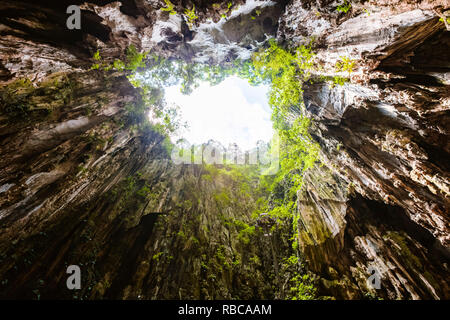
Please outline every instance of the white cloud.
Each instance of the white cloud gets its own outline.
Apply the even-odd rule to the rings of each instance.
[[[268,86],[251,87],[245,80],[230,76],[217,86],[211,86],[207,83],[202,84],[189,95],[182,95],[178,86],[166,88],[166,100],[170,103],[174,103],[180,106],[182,119],[188,123],[189,128],[180,134],[191,143],[198,144],[206,142],[211,139],[218,141],[227,147],[230,143],[237,143],[241,149],[245,150],[253,148],[258,140],[269,141],[273,134],[272,124],[270,118],[270,108],[267,103]]]

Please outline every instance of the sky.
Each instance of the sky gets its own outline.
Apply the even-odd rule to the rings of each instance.
[[[232,76],[215,86],[203,83],[189,95],[182,95],[179,85],[166,88],[165,98],[168,103],[173,103],[180,106],[182,122],[187,122],[189,128],[181,132],[177,138],[183,137],[193,144],[200,144],[212,139],[217,141],[226,147],[231,143],[236,143],[244,151],[254,148],[258,140],[269,142],[273,134],[272,123],[270,119],[271,111],[267,101],[268,86],[253,87],[245,80]]]

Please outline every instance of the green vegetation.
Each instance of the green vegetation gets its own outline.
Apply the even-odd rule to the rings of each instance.
[[[144,61],[148,53],[139,53],[134,45],[130,45],[126,51],[126,57],[125,61],[117,59],[111,64],[104,61],[100,54],[99,50],[96,51],[93,56],[93,60],[96,62],[91,67],[91,69],[98,69],[106,71],[112,70],[121,71],[128,71],[130,74],[137,71],[140,68],[144,68],[146,65]]]
[[[198,17],[195,12],[195,6],[194,4],[191,10],[187,9],[185,9],[185,16],[187,19],[187,23],[190,29],[193,25],[196,19],[197,21]]]
[[[183,61],[163,58],[151,54],[139,53],[134,47],[128,48],[125,61],[116,60],[110,67],[102,64],[100,54],[93,55],[98,68],[106,71],[112,69],[125,72],[133,85],[141,90],[142,101],[126,106],[130,128],[142,130],[149,126],[146,119],[149,110],[161,120],[161,131],[168,135],[179,127],[176,110],[169,109],[164,102],[164,87],[180,84],[182,93],[189,94],[203,81],[215,85],[232,75],[246,79],[253,85],[270,84],[269,101],[272,111],[273,125],[278,134],[279,139],[274,139],[271,143],[272,151],[279,150],[279,171],[274,175],[260,176],[257,169],[228,164],[221,167],[206,165],[202,183],[212,184],[216,181],[226,179],[228,188],[216,188],[211,195],[220,213],[220,218],[230,233],[236,235],[240,247],[247,247],[261,234],[255,222],[260,213],[265,212],[279,223],[273,224],[271,232],[281,225],[288,225],[293,242],[289,250],[297,253],[297,244],[295,238],[299,221],[296,214],[296,193],[302,186],[304,173],[318,162],[320,148],[308,133],[312,121],[306,117],[302,98],[304,83],[318,80],[312,75],[318,70],[313,49],[313,42],[290,50],[271,40],[267,47],[255,53],[250,61],[237,61],[221,67],[202,63],[187,63]],[[219,245],[214,253],[215,262],[210,263],[202,262],[201,268],[208,271],[206,277],[212,281],[220,278],[220,273],[233,268],[240,268],[248,261],[259,266],[263,264],[258,256],[254,255],[248,258],[238,256]],[[298,268],[300,263],[294,254],[289,260],[290,266],[290,288],[289,296],[293,299],[312,299],[315,294],[313,281]],[[192,235],[190,228],[184,227],[173,233],[195,251],[204,241],[204,235],[196,233]],[[125,198],[130,198],[128,192],[135,192],[139,199],[147,197],[151,192],[150,187],[138,179],[129,179],[123,191]],[[255,213],[253,221],[226,218],[228,210],[235,209],[243,210],[241,203],[251,203],[244,200],[259,198],[256,204],[252,202],[245,210]],[[177,210],[184,213],[192,210],[193,204],[198,204],[196,198],[182,203]],[[353,61],[342,59],[339,69],[350,73],[354,65]],[[194,23],[196,15],[195,7],[185,12],[187,19]],[[154,255],[153,260],[159,261],[162,251]],[[158,125],[152,125],[153,131]]]
[[[341,61],[340,59],[336,64],[336,71],[339,72],[348,72],[349,76],[353,71],[353,67],[354,69],[355,65],[356,62],[347,57],[341,57]]]
[[[163,252],[160,252],[156,253],[154,256],[153,254],[152,260],[154,260],[159,261],[160,257],[164,254]]]
[[[231,9],[233,5],[233,4],[230,0],[227,4],[227,8],[225,12],[222,14],[221,15],[222,18],[226,19],[228,15],[231,11]],[[219,3],[219,7],[220,9],[220,5]],[[214,3],[213,6],[214,8]]]
[[[256,53],[250,61],[236,61],[226,66],[221,66],[198,63],[188,63],[180,60],[166,59],[146,53],[139,53],[134,46],[128,47],[125,61],[117,60],[109,65],[102,63],[100,53],[96,52],[93,57],[99,69],[122,71],[126,72],[132,84],[141,89],[142,102],[126,106],[129,116],[129,121],[132,130],[144,130],[149,127],[146,114],[150,111],[157,119],[161,119],[157,125],[153,124],[162,134],[169,135],[182,126],[178,117],[178,108],[165,105],[163,88],[180,83],[182,94],[189,94],[202,82],[207,82],[213,85],[220,83],[229,76],[236,75],[247,80],[254,85],[262,83],[270,84],[269,104],[272,105],[274,126],[279,132],[281,139],[280,144],[283,150],[282,163],[285,173],[295,167],[302,168],[300,174],[313,162],[311,157],[317,156],[318,148],[312,143],[307,131],[310,121],[301,115],[303,82],[311,80],[311,71],[317,69],[315,65],[315,56],[312,50],[312,41],[307,45],[302,45],[292,51],[284,49],[272,40],[267,48]],[[354,63],[343,59],[341,68],[350,72]],[[299,115],[296,121],[287,121],[294,113]],[[336,77],[335,83],[341,84],[345,81]],[[295,138],[293,134],[302,134],[303,139]],[[194,6],[188,15],[195,14]],[[295,185],[299,186],[297,175],[293,180],[297,181]],[[230,1],[228,9],[233,7]]]
[[[160,88],[181,84],[181,92],[184,94],[190,94],[194,89],[198,87],[201,82],[206,82],[212,85],[216,85],[220,83],[229,76],[234,75],[247,79],[253,84],[258,84],[262,82],[256,75],[254,67],[250,61],[236,61],[232,64],[222,67],[215,65],[211,65],[204,63],[188,63],[183,61],[171,59],[166,59],[153,55],[148,56],[146,70],[139,73],[134,77],[154,88]]]
[[[280,46],[274,41],[269,41],[269,47],[254,54],[251,61],[238,61],[229,67],[221,68],[204,64],[187,65],[180,62],[154,58],[155,68],[150,68],[145,76],[147,81],[156,85],[172,84],[181,81],[183,93],[189,93],[198,85],[198,81],[206,81],[212,84],[217,84],[230,75],[236,75],[247,80],[252,84],[256,85],[262,83],[270,84],[269,103],[272,109],[272,120],[279,137],[271,142],[271,148],[279,150],[279,158],[280,168],[275,176],[260,176],[256,173],[242,167],[238,168],[231,165],[221,168],[205,165],[208,173],[204,175],[205,181],[215,181],[218,174],[231,176],[239,186],[242,196],[249,194],[251,189],[242,177],[248,178],[253,174],[261,187],[256,192],[263,195],[258,201],[258,208],[255,213],[267,212],[271,216],[277,218],[291,220],[295,230],[297,226],[297,221],[294,217],[296,212],[296,193],[302,186],[304,173],[318,161],[320,147],[313,140],[308,131],[312,122],[304,114],[304,107],[302,99],[303,89],[303,83],[312,80],[312,71],[317,69],[315,62],[315,55],[312,49],[312,41],[307,45],[300,46],[291,51]],[[227,208],[232,202],[233,196],[224,191],[214,194],[214,198],[220,208]],[[250,236],[254,230],[251,226],[237,225],[240,240],[248,243]],[[349,69],[349,65],[345,59],[343,68]],[[236,221],[224,221],[233,225]],[[270,201],[266,198],[270,194]]]
[[[224,245],[221,245],[217,247],[215,255],[217,262],[215,265],[215,269],[220,273],[221,273],[225,270],[229,270],[231,269],[231,265],[233,262],[228,256]],[[215,276],[211,274],[210,274],[210,276]]]
[[[274,176],[260,176],[260,193],[271,196],[260,198],[257,203],[258,207],[257,212],[266,212],[272,217],[280,221],[290,221],[292,225],[292,250],[297,253],[298,247],[297,239],[298,227],[298,218],[296,210],[297,192],[302,187],[304,173],[318,161],[320,148],[318,144],[313,140],[309,133],[311,122],[304,114],[303,93],[303,84],[312,80],[312,71],[319,69],[315,62],[315,55],[312,49],[312,41],[307,45],[303,45],[291,51],[284,49],[271,40],[269,48],[260,51],[252,58],[257,74],[271,85],[271,89],[269,93],[269,103],[272,108],[272,118],[274,129],[278,131],[279,141],[272,141],[272,146],[278,146],[280,168]],[[300,263],[295,255],[287,260],[288,268],[296,270],[292,273],[289,296],[295,300],[313,299],[316,294],[314,284],[309,276],[296,269]],[[275,224],[271,229],[278,228]]]
[[[94,55],[93,58],[94,60],[99,61],[101,60],[101,58],[99,50],[97,50]]]
[[[2,106],[2,112],[6,114],[11,118],[25,118],[31,110],[29,102],[26,99],[26,94],[13,94],[17,91],[11,90],[6,89],[0,93],[0,103]]]
[[[311,44],[307,46],[301,46],[296,49],[294,54],[284,49],[277,44],[274,40],[271,40],[269,48],[260,51],[253,56],[252,61],[258,75],[272,86],[269,95],[269,103],[274,109],[276,117],[281,111],[286,111],[289,107],[301,104],[302,85],[304,81],[308,80],[310,76],[310,71],[313,67],[314,63],[314,55],[311,48]]]
[[[184,17],[185,17],[187,21],[186,21],[189,28],[192,28],[195,22],[199,17],[197,16],[195,8],[195,4],[194,3],[192,9],[185,8],[184,13]],[[167,12],[171,15],[174,15],[178,13],[175,9],[175,5],[169,0],[164,0],[166,6],[161,8],[161,10]]]
[[[351,59],[347,57],[340,57],[340,60],[336,62],[335,69],[336,72],[347,72],[350,77],[351,74],[356,64],[356,61]],[[336,86],[337,85],[342,86],[347,82],[349,81],[349,77],[345,77],[339,76],[335,76],[331,77],[322,77],[322,80],[330,82],[330,87],[332,88]]]
[[[292,250],[297,253],[298,247],[296,235],[298,231],[298,218],[296,210],[297,192],[302,186],[304,173],[318,162],[320,147],[310,136],[309,129],[312,121],[304,115],[303,86],[305,82],[314,81],[312,72],[319,69],[315,61],[315,55],[312,49],[313,41],[306,45],[302,45],[292,50],[285,49],[274,41],[270,41],[268,48],[260,50],[252,58],[252,83],[264,82],[270,85],[269,98],[269,104],[272,109],[273,128],[277,131],[279,139],[272,141],[271,147],[279,151],[279,171],[274,175],[260,176],[258,193],[263,195],[257,202],[257,209],[254,216],[258,217],[259,213],[264,212],[279,221],[291,222],[292,226]],[[289,296],[293,299],[313,299],[316,295],[314,283],[310,277],[297,269],[300,264],[295,255],[288,259],[288,268],[296,270],[292,273]],[[238,235],[246,241],[254,230],[247,227],[241,227]],[[351,61],[343,60],[342,68],[347,71],[353,67]],[[278,223],[272,226],[272,231],[278,227]]]
[[[450,17],[446,17],[445,21],[444,22],[444,18],[441,17],[439,20],[441,22],[445,23],[446,20],[447,24],[450,24]]]
[[[20,78],[1,87],[0,90],[0,113],[6,116],[9,122],[28,121],[31,115],[42,117],[46,117],[52,115],[53,111],[71,101],[75,84],[65,75],[60,72],[35,85],[28,78]]]
[[[174,4],[172,4],[170,0],[164,0],[164,1],[166,5],[166,7],[161,8],[162,11],[169,12],[170,15],[175,15],[177,13],[174,8]]]
[[[229,197],[227,192],[222,191],[222,192],[214,194],[213,196],[219,207],[227,207],[231,202],[230,197]]]
[[[246,245],[248,245],[255,234],[256,230],[255,226],[250,225],[247,223],[243,221],[235,219],[223,219],[225,226],[234,228],[237,232],[238,233],[237,238],[240,242]]]
[[[100,62],[102,58],[101,58],[99,50],[98,50],[94,53],[93,58],[94,60],[98,62]],[[96,70],[100,69],[101,65],[100,63],[94,63],[91,67],[91,69]]]
[[[262,11],[260,9],[256,9],[255,11],[255,15],[258,17],[261,15]],[[251,18],[253,20],[257,19],[256,18],[256,17],[252,15]]]
[[[290,257],[283,259],[283,262],[281,266],[283,274],[290,274],[289,286],[287,294],[287,298],[293,300],[304,300],[321,299],[324,297],[317,297],[316,280],[313,274],[308,273],[304,271],[304,266],[297,255],[291,255]]]
[[[136,102],[127,104],[125,107],[128,116],[126,124],[130,131],[147,132],[152,131],[156,131],[167,137],[164,143],[170,150],[170,145],[168,136],[180,128],[181,124],[179,121],[178,111],[178,107],[169,107],[164,102],[164,95],[161,89],[163,83],[157,83],[154,85],[146,82],[142,75],[149,65],[148,52],[139,52],[135,46],[131,45],[126,49],[126,56],[124,60],[116,59],[112,64],[104,62],[98,50],[93,57],[96,63],[90,68],[104,71],[108,71],[112,70],[124,72],[133,86],[140,89],[140,99]],[[149,111],[156,120],[156,124],[151,124],[148,119]],[[153,63],[153,67],[158,66]]]
[[[291,299],[294,300],[311,300],[316,298],[316,289],[312,280],[309,275],[305,274],[304,275],[296,274],[290,281],[291,285],[290,289]]]
[[[342,86],[347,82],[348,82],[348,78],[346,78],[339,76],[334,76],[332,79],[331,87],[333,87],[337,85]]]
[[[144,62],[144,60],[146,57],[148,53],[144,52],[145,53],[139,53],[134,45],[132,45],[127,48],[126,54],[126,58],[127,58],[125,65],[124,63],[124,69],[127,70],[135,72],[136,71],[140,68],[144,68],[146,66]]]
[[[177,236],[183,239],[187,238],[186,237],[185,233],[181,230],[177,233]]]
[[[336,10],[339,12],[347,13],[352,7],[351,3],[350,3],[346,0],[344,0],[344,3],[343,4],[338,6]]]
[[[267,201],[260,200],[261,211],[266,212],[273,216],[292,218],[295,211],[296,192],[301,188],[303,175],[306,170],[313,167],[318,158],[319,146],[312,139],[308,131],[310,124],[310,120],[302,114],[304,109],[302,98],[302,89],[303,83],[311,79],[311,71],[315,69],[314,59],[315,55],[312,50],[312,42],[306,46],[302,45],[291,52],[281,47],[272,40],[268,49],[262,50],[255,54],[252,60],[258,75],[272,85],[269,94],[269,103],[272,108],[272,120],[280,138],[278,142],[273,141],[279,148],[280,169],[275,176],[262,176],[261,181],[261,187],[265,189],[265,194],[271,194],[274,198],[269,206]],[[292,115],[296,115],[294,121]]]

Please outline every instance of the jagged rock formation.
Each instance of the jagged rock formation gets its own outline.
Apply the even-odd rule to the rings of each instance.
[[[314,269],[328,268],[335,263],[344,265],[338,278],[328,273],[335,282],[344,282],[341,274],[351,274],[352,282],[360,288],[365,286],[365,276],[370,265],[376,265],[382,276],[382,296],[389,298],[436,298],[448,296],[448,219],[449,206],[448,145],[448,106],[449,100],[448,65],[436,61],[449,61],[448,49],[449,43],[448,31],[432,10],[433,6],[424,4],[424,10],[403,6],[370,8],[370,16],[357,15],[318,35],[320,46],[318,53],[326,72],[331,72],[338,59],[345,55],[357,60],[357,68],[349,84],[332,88],[324,84],[314,84],[305,89],[305,102],[307,110],[316,121],[314,136],[321,145],[324,159],[342,178],[326,178],[327,187],[320,186],[321,175],[316,182],[312,179],[313,191],[305,189],[306,196],[300,196],[300,215],[312,210],[321,212],[324,217],[312,223],[306,223],[306,231],[312,230],[313,236],[319,230],[314,247],[305,246]],[[333,8],[319,7],[324,16],[316,17],[316,23],[323,19]],[[355,196],[341,194],[345,185],[354,190]],[[342,190],[339,194],[326,192],[321,188]],[[349,261],[341,262],[347,249]],[[327,204],[317,206],[319,199]],[[395,9],[391,17],[385,13]],[[294,3],[289,10],[296,10]],[[433,2],[435,9],[440,3]]]
[[[223,192],[238,185],[232,178],[218,174],[211,180],[202,179],[205,170],[170,164],[162,142],[163,136],[153,132],[135,132],[126,111],[126,105],[138,103],[140,94],[121,73],[89,70],[93,62],[92,55],[98,48],[106,62],[122,57],[129,44],[148,51],[151,44],[165,49],[165,44],[151,41],[154,14],[162,5],[142,2],[121,6],[117,3],[90,3],[84,5],[83,28],[79,31],[68,31],[65,26],[65,2],[56,6],[18,1],[2,4],[2,37],[1,60],[2,71],[1,166],[1,298],[123,298],[128,299],[173,298],[267,298],[284,297],[286,288],[272,289],[277,276],[272,265],[278,266],[277,256],[290,249],[282,234],[266,237],[264,228],[258,230],[250,241],[245,222],[249,220],[254,200],[248,193],[238,189],[231,195]],[[83,290],[74,293],[66,289],[66,269],[69,264],[79,264],[83,271]]]
[[[127,46],[193,61],[220,63],[246,57],[272,34],[292,47],[316,37],[315,51],[322,66],[320,76],[348,76],[336,70],[336,63],[344,56],[357,61],[349,83],[333,87],[321,82],[306,85],[304,97],[307,112],[315,121],[311,134],[321,144],[324,166],[308,172],[303,189],[298,192],[299,244],[309,270],[318,275],[321,293],[339,298],[379,297],[392,299],[449,298],[449,144],[449,46],[448,25],[438,19],[449,15],[447,1],[351,1],[352,9],[346,13],[337,13],[335,1],[250,1],[234,1],[244,6],[232,12],[223,0],[220,7],[201,1],[174,1],[178,13],[195,2],[199,18],[190,30],[181,16],[160,12],[164,1],[45,1],[3,1],[0,5],[0,197],[0,297],[7,298],[287,298],[290,269],[281,261],[292,253],[288,241],[291,229],[286,225],[283,233],[272,233],[261,227],[250,235],[246,231],[257,195],[237,189],[241,178],[195,166],[176,166],[168,162],[162,136],[152,131],[136,132],[127,116],[125,105],[139,102],[140,94],[121,73],[90,70],[93,55],[98,49],[106,63],[124,57]],[[79,264],[83,270],[83,289],[74,294],[65,288],[66,265]],[[83,10],[82,30],[66,29],[66,7],[78,3]],[[381,274],[381,289],[375,291],[365,283],[372,265]],[[219,20],[222,14],[228,15],[228,21]]]

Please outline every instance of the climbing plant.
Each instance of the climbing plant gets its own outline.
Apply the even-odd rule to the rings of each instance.
[[[311,43],[307,46],[303,45],[299,46],[293,53],[281,47],[273,40],[269,41],[270,46],[266,49],[261,50],[253,56],[252,61],[258,76],[265,80],[271,85],[269,96],[269,104],[275,109],[276,113],[289,107],[301,104],[302,92],[302,83],[310,78],[310,71],[313,67],[314,54],[311,48]]]
[[[252,60],[256,73],[263,81],[267,81],[271,86],[269,94],[269,104],[272,109],[272,117],[273,125],[279,136],[278,146],[279,150],[280,168],[275,177],[265,178],[264,186],[270,194],[278,196],[262,209],[270,212],[270,214],[279,217],[292,217],[294,211],[296,191],[301,188],[303,175],[306,170],[314,166],[319,154],[319,145],[313,141],[308,131],[311,122],[304,114],[304,108],[302,99],[303,83],[311,79],[311,72],[315,67],[314,54],[312,50],[312,43],[302,45],[291,51],[281,47],[274,41],[270,41],[268,48],[261,50],[254,55]]]

